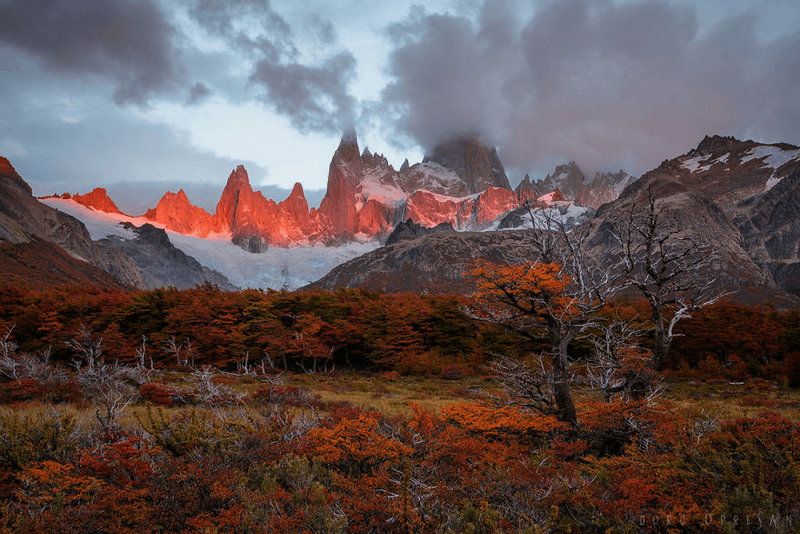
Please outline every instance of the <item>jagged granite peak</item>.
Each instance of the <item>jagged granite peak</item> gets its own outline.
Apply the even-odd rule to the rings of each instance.
[[[234,230],[240,202],[240,197],[247,197],[253,193],[247,172],[243,165],[238,165],[230,174],[216,208],[214,216],[215,226],[224,232],[231,232]]]
[[[468,194],[474,194],[485,190],[489,187],[511,189],[504,168],[495,148],[487,146],[476,134],[463,135],[445,141],[436,146],[431,154],[426,154],[422,163],[435,162],[455,172],[466,184]]]
[[[359,148],[356,130],[353,126],[345,130],[341,138],[340,143],[334,155],[335,160],[337,156],[342,159],[355,161],[359,159]]]
[[[163,195],[156,207],[149,210],[145,213],[144,218],[162,224],[168,229],[184,234],[205,237],[216,230],[211,215],[200,207],[191,204],[184,190],[180,189],[177,193],[168,192]]]
[[[400,168],[399,172],[402,173],[406,172],[409,168],[410,166],[409,162],[407,158],[405,158],[403,163]]]
[[[113,213],[122,215],[126,215],[121,212],[113,201],[108,195],[106,189],[101,187],[97,187],[89,193],[81,195],[77,193],[71,196],[72,200],[89,208],[107,213]]]
[[[615,173],[605,173],[597,172],[591,180],[587,180],[585,175],[574,160],[569,163],[558,166],[542,180],[534,182],[524,179],[517,188],[518,193],[525,191],[527,195],[532,195],[538,198],[557,190],[561,192],[566,200],[587,207],[595,209],[605,203],[615,200],[627,185],[636,179],[622,170]]]
[[[305,196],[303,187],[300,182],[296,182],[290,194],[280,205],[284,206],[294,213],[304,212],[308,213],[308,204]]]

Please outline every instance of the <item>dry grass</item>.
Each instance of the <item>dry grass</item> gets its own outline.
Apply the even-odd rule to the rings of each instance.
[[[313,399],[315,406],[326,406],[344,402],[391,416],[410,414],[412,403],[435,413],[447,405],[480,397],[479,392],[494,389],[492,380],[476,377],[453,380],[425,377],[383,377],[379,375],[340,372],[327,374],[283,375],[272,379],[285,386],[301,388]],[[796,422],[800,422],[800,390],[781,387],[774,383],[756,379],[742,384],[719,381],[671,381],[665,383],[665,394],[674,404],[679,413],[691,418],[706,415],[724,420],[742,417],[755,417],[763,411],[772,411]],[[16,405],[0,405],[0,421],[14,414],[35,417],[55,413],[71,415],[80,425],[94,425],[97,421],[95,415],[96,407],[64,404],[53,406],[35,402]],[[248,402],[259,388],[266,387],[264,379],[221,375],[225,385],[244,396],[245,404],[238,406],[214,407],[218,413],[251,413],[257,417],[258,408]],[[141,417],[147,407],[143,405],[130,405],[120,416],[117,423],[124,427],[138,427],[137,416]],[[577,401],[596,395],[582,387],[576,387],[574,392]],[[164,410],[176,415],[182,411],[204,408],[198,407],[169,407]],[[167,378],[174,383],[184,382],[185,378],[173,373]],[[314,408],[321,412],[325,408]]]

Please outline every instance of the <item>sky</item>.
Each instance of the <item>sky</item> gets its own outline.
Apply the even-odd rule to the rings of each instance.
[[[105,188],[123,211],[140,215],[166,191],[184,188],[192,202],[212,211],[231,170],[243,163],[254,187],[280,202],[299,181],[312,205],[318,204],[325,190],[329,163],[345,129],[355,126],[361,148],[384,154],[397,169],[406,157],[413,165],[439,142],[458,134],[477,133],[497,149],[513,186],[527,173],[539,180],[559,164],[575,160],[586,172],[623,170],[638,175],[696,146],[705,135],[718,134],[766,142],[800,143],[800,10],[796,0],[506,0],[431,0],[422,5],[403,0],[0,0],[0,151],[39,195]]]

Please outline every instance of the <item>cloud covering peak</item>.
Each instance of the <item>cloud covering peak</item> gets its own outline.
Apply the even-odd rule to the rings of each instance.
[[[408,135],[426,148],[458,131],[480,131],[499,146],[503,160],[508,166],[523,170],[546,158],[574,159],[591,168],[612,168],[626,162],[641,173],[668,154],[680,153],[707,133],[741,133],[773,140],[797,138],[798,93],[794,88],[800,86],[800,31],[767,43],[757,39],[753,12],[722,20],[704,33],[699,32],[696,8],[662,0],[618,3],[607,0],[558,0],[542,4],[530,18],[521,22],[508,2],[486,0],[477,17],[430,13],[415,7],[403,21],[391,25],[387,31],[393,45],[388,67],[393,79],[383,92],[385,110],[399,133]]]

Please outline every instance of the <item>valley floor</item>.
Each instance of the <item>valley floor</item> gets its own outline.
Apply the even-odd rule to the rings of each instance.
[[[108,366],[101,374],[63,372],[64,384],[75,383],[56,392],[43,381],[4,381],[0,387],[5,405],[0,410],[0,530],[20,532],[148,531],[327,532],[608,532],[671,532],[677,530],[717,532],[791,532],[800,524],[800,392],[770,381],[666,380],[663,397],[641,402],[605,402],[589,387],[576,387],[579,426],[571,429],[550,417],[492,401],[501,392],[490,375],[454,379],[346,372],[295,374],[249,368],[248,374],[224,373],[206,369],[165,371]]]

